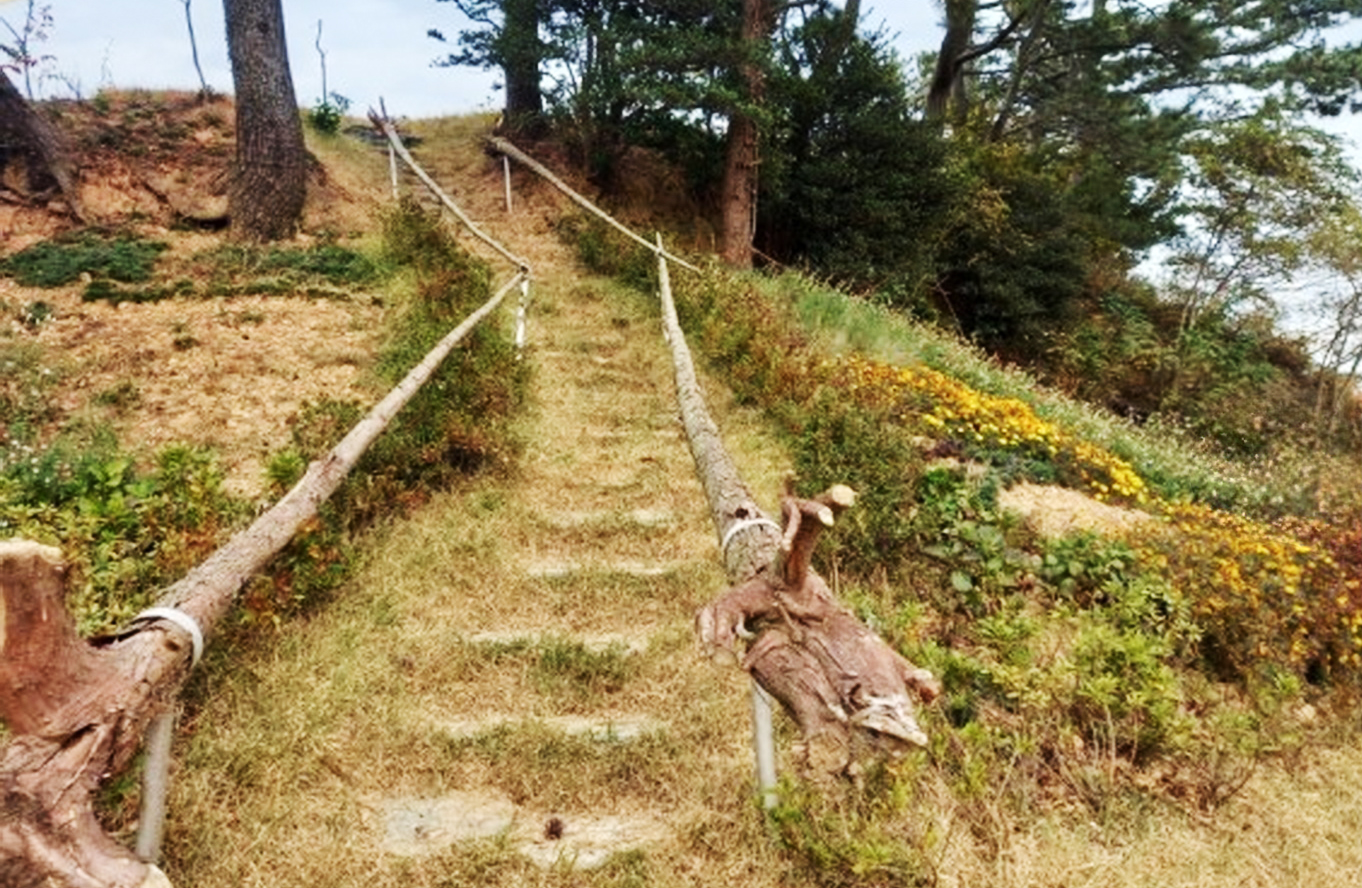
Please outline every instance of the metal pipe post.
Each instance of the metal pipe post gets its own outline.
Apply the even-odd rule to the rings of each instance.
[[[135,849],[138,858],[147,863],[155,863],[159,856],[166,814],[166,799],[168,790],[171,747],[176,719],[175,706],[159,715],[149,724],[146,736],[146,757],[144,766],[138,831]]]
[[[775,806],[777,800],[776,791],[776,772],[772,707],[770,698],[754,679],[751,684],[751,701],[757,782],[763,807],[769,809]]]

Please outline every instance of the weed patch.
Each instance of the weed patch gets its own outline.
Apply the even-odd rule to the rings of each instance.
[[[257,582],[246,599],[246,613],[269,622],[305,603],[316,603],[347,576],[355,537],[376,522],[423,502],[430,494],[473,472],[508,468],[520,447],[512,434],[512,420],[523,399],[527,368],[516,360],[509,335],[492,323],[483,323],[460,344],[360,460],[360,464],[312,523],[278,556],[268,582]],[[415,292],[394,311],[376,368],[374,386],[385,390],[400,381],[449,330],[490,297],[490,274],[486,267],[461,249],[435,219],[413,202],[404,202],[385,218],[385,261],[414,270]],[[280,493],[296,482],[310,461],[323,456],[365,413],[356,402],[326,400],[304,406],[292,431],[293,445],[272,458],[266,472]],[[352,263],[344,254],[332,252],[294,266],[295,260],[262,259],[266,265],[277,260],[287,268],[331,269],[353,283],[358,268],[369,275],[377,266]]]
[[[0,272],[14,278],[20,285],[34,287],[59,287],[75,282],[84,275],[124,283],[141,283],[150,279],[157,259],[168,246],[164,243],[122,234],[108,234],[92,230],[85,230],[76,233],[41,242],[0,261]]]
[[[180,447],[163,450],[153,473],[139,474],[130,457],[120,453],[111,441],[87,443],[59,441],[28,458],[0,465],[0,532],[58,546],[71,567],[68,604],[83,633],[105,632],[125,622],[150,603],[158,590],[183,575],[216,547],[223,533],[241,517],[245,506],[222,492],[220,474],[208,453]]]

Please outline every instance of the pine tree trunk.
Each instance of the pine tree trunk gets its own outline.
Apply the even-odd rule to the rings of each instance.
[[[543,126],[543,100],[540,82],[540,65],[543,48],[539,38],[540,13],[539,6],[540,0],[504,0],[502,7],[504,23],[500,40],[504,43],[503,70],[506,81],[506,102],[505,111],[506,131],[514,135],[537,137]]]
[[[270,241],[292,237],[300,224],[306,191],[307,154],[287,56],[281,0],[224,0],[229,49],[235,90],[237,154],[229,196],[232,235],[245,240]]]
[[[743,91],[742,106],[734,109],[729,116],[723,178],[721,189],[721,259],[734,268],[751,268],[755,228],[760,133],[753,112],[762,105],[765,95],[765,74],[758,58],[770,36],[775,21],[770,0],[743,0],[743,18],[740,35],[740,44],[745,55],[739,70]]]
[[[55,188],[65,200],[73,216],[83,220],[78,184],[78,175],[60,136],[27,102],[5,73],[0,69],[0,174],[10,162],[22,164],[24,181],[15,183],[27,190],[21,197],[35,197]]]

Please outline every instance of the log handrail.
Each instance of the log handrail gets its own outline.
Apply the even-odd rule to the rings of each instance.
[[[601,219],[627,237],[637,242],[649,250],[678,264],[692,271],[698,272],[700,268],[664,250],[660,244],[654,244],[626,227],[592,202],[569,186],[544,166],[504,138],[491,136],[486,141],[495,150],[514,159],[546,180],[580,206]]]
[[[816,780],[856,773],[865,754],[898,755],[906,746],[926,744],[907,691],[929,703],[941,692],[932,674],[911,664],[841,605],[808,562],[822,530],[834,523],[836,515],[854,503],[854,491],[838,484],[814,499],[801,499],[788,490],[780,503],[783,529],[759,510],[737,472],[706,409],[675,308],[665,257],[659,248],[659,282],[664,331],[672,350],[678,396],[687,437],[711,510],[731,587],[695,615],[700,644],[718,661],[734,662],[739,637],[750,636],[741,663],[756,685],[783,705],[803,733],[796,757],[803,772]],[[753,711],[760,787],[765,805],[773,804],[774,771],[763,695],[753,687]],[[853,745],[853,734],[865,736],[869,743]]]
[[[467,214],[416,161],[402,142],[401,138],[387,117],[371,109],[368,113],[370,121],[387,139],[392,149],[441,203],[451,211],[472,234],[512,264],[519,271],[528,275],[530,268],[529,263],[516,255],[481,229]]]
[[[79,637],[65,603],[64,571],[57,550],[25,541],[0,541],[0,717],[14,733],[0,758],[0,885],[51,885],[66,888],[147,888],[169,885],[162,873],[105,834],[94,815],[92,793],[106,775],[123,771],[137,752],[149,721],[171,706],[189,670],[193,647],[186,619],[205,638],[213,632],[244,582],[284,547],[300,525],[312,518],[373,442],[455,346],[525,278],[518,273],[436,345],[326,456],[312,462],[304,476],[281,500],[166,591],[156,605],[182,615],[181,620],[140,621],[116,637],[94,644]]]

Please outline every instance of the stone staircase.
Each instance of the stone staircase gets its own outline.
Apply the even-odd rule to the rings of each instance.
[[[524,517],[518,533],[502,541],[506,570],[516,572],[499,606],[457,606],[458,622],[445,628],[467,644],[525,651],[552,642],[612,655],[626,662],[647,660],[658,645],[685,670],[703,669],[687,649],[693,612],[722,582],[712,526],[679,423],[668,356],[659,325],[640,296],[606,298],[608,283],[583,282],[565,257],[560,268],[536,268],[536,292],[527,359],[534,362],[531,441],[505,507]],[[618,852],[667,840],[671,812],[660,807],[640,810],[637,799],[622,805],[575,805],[570,797],[555,811],[518,803],[503,792],[472,788],[449,795],[389,798],[382,803],[385,850],[395,854],[426,855],[456,843],[501,836],[534,861],[547,866],[593,867]],[[533,698],[514,709],[491,708],[471,713],[460,694],[444,705],[432,700],[431,725],[455,744],[524,733],[619,748],[674,731],[673,711],[624,694],[625,704],[551,695]],[[493,222],[513,251],[518,249],[514,215]]]

